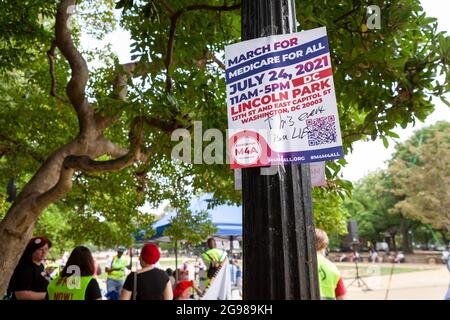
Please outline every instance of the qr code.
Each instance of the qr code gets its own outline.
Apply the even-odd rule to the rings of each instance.
[[[322,144],[332,143],[337,141],[336,123],[334,115],[329,115],[331,116],[322,117],[314,119],[309,119],[306,121],[308,133],[308,142],[309,146],[314,146]]]

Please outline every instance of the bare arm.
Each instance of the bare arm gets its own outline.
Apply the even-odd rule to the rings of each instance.
[[[203,293],[198,287],[194,281],[192,287],[194,289],[198,296],[201,296]]]
[[[166,300],[173,300],[173,292],[172,288],[171,281],[168,281],[164,290],[163,295],[163,299]]]
[[[132,292],[125,289],[122,289],[121,292],[119,300],[131,300]]]
[[[37,292],[26,290],[22,291],[17,291],[15,292],[15,296],[17,299],[18,300],[44,300],[46,296],[46,292]]]

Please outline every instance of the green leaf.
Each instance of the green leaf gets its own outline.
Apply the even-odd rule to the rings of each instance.
[[[390,131],[385,132],[387,133],[387,135],[393,138],[400,138],[400,136],[394,132]]]
[[[388,148],[389,147],[389,143],[386,137],[384,136],[380,137],[382,138],[383,144],[385,148]]]

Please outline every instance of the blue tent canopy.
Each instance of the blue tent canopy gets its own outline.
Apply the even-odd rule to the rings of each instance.
[[[208,197],[201,197],[190,204],[189,209],[193,212],[204,210],[208,212],[214,226],[218,229],[214,236],[223,238],[239,240],[242,238],[242,211],[241,206],[220,205],[216,206],[212,209],[208,209]],[[163,234],[165,229],[170,225],[171,218],[176,216],[177,212],[174,211],[157,221],[153,226],[156,230],[155,235],[150,239],[155,240],[168,242],[169,238]],[[141,235],[136,237],[136,241],[143,240]]]

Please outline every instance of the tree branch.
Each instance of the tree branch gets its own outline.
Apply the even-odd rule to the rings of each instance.
[[[3,154],[8,153],[16,153],[17,150],[21,150],[35,160],[40,163],[43,163],[45,160],[42,156],[37,153],[30,147],[26,145],[22,142],[7,136],[1,133],[0,134],[0,141],[6,141],[10,143],[11,145],[7,144],[1,145],[3,153]]]
[[[216,57],[212,52],[208,51],[207,53],[209,58],[217,64],[221,69],[225,70],[226,68],[225,64]]]
[[[103,137],[98,140],[98,148],[102,151],[99,151],[99,153],[108,155],[112,157],[119,157],[124,156],[127,152],[128,154],[128,150],[117,145],[108,139],[107,139]]]
[[[81,133],[85,130],[92,118],[93,111],[90,106],[85,96],[85,91],[88,80],[88,69],[87,64],[80,53],[76,48],[73,42],[69,27],[69,18],[74,9],[76,0],[61,0],[56,14],[55,35],[55,41],[56,45],[69,63],[72,71],[71,78],[66,87],[66,93],[78,116]]]
[[[171,92],[172,86],[172,80],[170,75],[169,74],[169,70],[172,63],[175,34],[177,22],[179,17],[180,17],[183,12],[181,11],[177,11],[171,18],[171,24],[169,33],[169,37],[166,56],[165,62],[166,70],[166,90],[167,92]]]
[[[358,11],[361,6],[361,3],[359,4],[351,10],[348,12],[347,12],[334,20],[333,22],[336,23],[341,20],[342,20],[349,16],[355,12]]]
[[[184,127],[180,124],[174,119],[166,121],[164,120],[142,116],[142,120],[146,122],[145,123],[151,127],[159,129],[164,132],[169,133],[179,128],[180,128]]]
[[[179,11],[205,10],[214,11],[220,11],[218,12],[225,11],[231,11],[235,10],[240,9],[241,5],[241,3],[236,4],[231,6],[228,6],[225,4],[221,6],[214,6],[206,4],[198,4],[190,5]]]
[[[47,52],[47,54],[49,62],[49,71],[51,78],[51,84],[50,95],[56,98],[60,101],[64,103],[70,103],[66,98],[60,97],[57,93],[57,83],[55,73],[55,60],[54,62],[55,57],[56,43],[57,42],[53,41],[51,47]]]
[[[225,3],[223,6],[214,6],[206,4],[196,4],[187,6],[184,8],[177,11],[171,15],[171,25],[169,33],[169,38],[167,48],[166,59],[165,61],[167,74],[166,81],[166,91],[170,92],[172,88],[172,80],[169,74],[169,70],[172,63],[175,34],[178,20],[184,13],[195,10],[200,10],[219,11],[217,12],[226,11],[232,11],[241,8],[241,3],[227,7]]]
[[[124,64],[120,65],[120,69],[116,71],[115,77],[113,81],[113,93],[112,98],[120,100],[125,101],[127,96],[128,90],[128,79],[136,77],[144,76],[150,72],[157,72],[163,69],[164,65],[158,62],[151,63],[135,62],[131,62]]]
[[[159,1],[171,15],[174,15],[176,13],[174,9],[169,5],[168,4],[165,0],[159,0]]]
[[[9,146],[0,144],[0,160],[3,156],[3,155],[7,154],[11,149]]]
[[[130,138],[130,148],[128,152],[116,159],[104,161],[96,161],[85,155],[70,155],[65,157],[62,165],[59,179],[55,185],[51,188],[37,197],[34,204],[40,208],[44,208],[60,198],[72,188],[72,176],[76,170],[81,170],[85,172],[103,172],[120,170],[133,164],[140,155],[140,147],[144,140],[143,131],[144,120],[138,117],[133,120],[129,134]]]
[[[66,193],[70,191],[72,187],[72,177],[75,171],[74,169],[69,168],[62,166],[59,179],[57,183],[51,188],[47,191],[35,198],[35,205],[39,208],[44,208],[62,197]]]
[[[125,101],[127,96],[128,90],[128,84],[127,86],[128,79],[134,75],[133,73],[138,64],[137,62],[132,62],[134,63],[129,63],[120,65],[121,69],[116,72],[116,75],[113,81],[113,98],[120,100]],[[145,73],[141,71],[141,74],[144,75]]]

